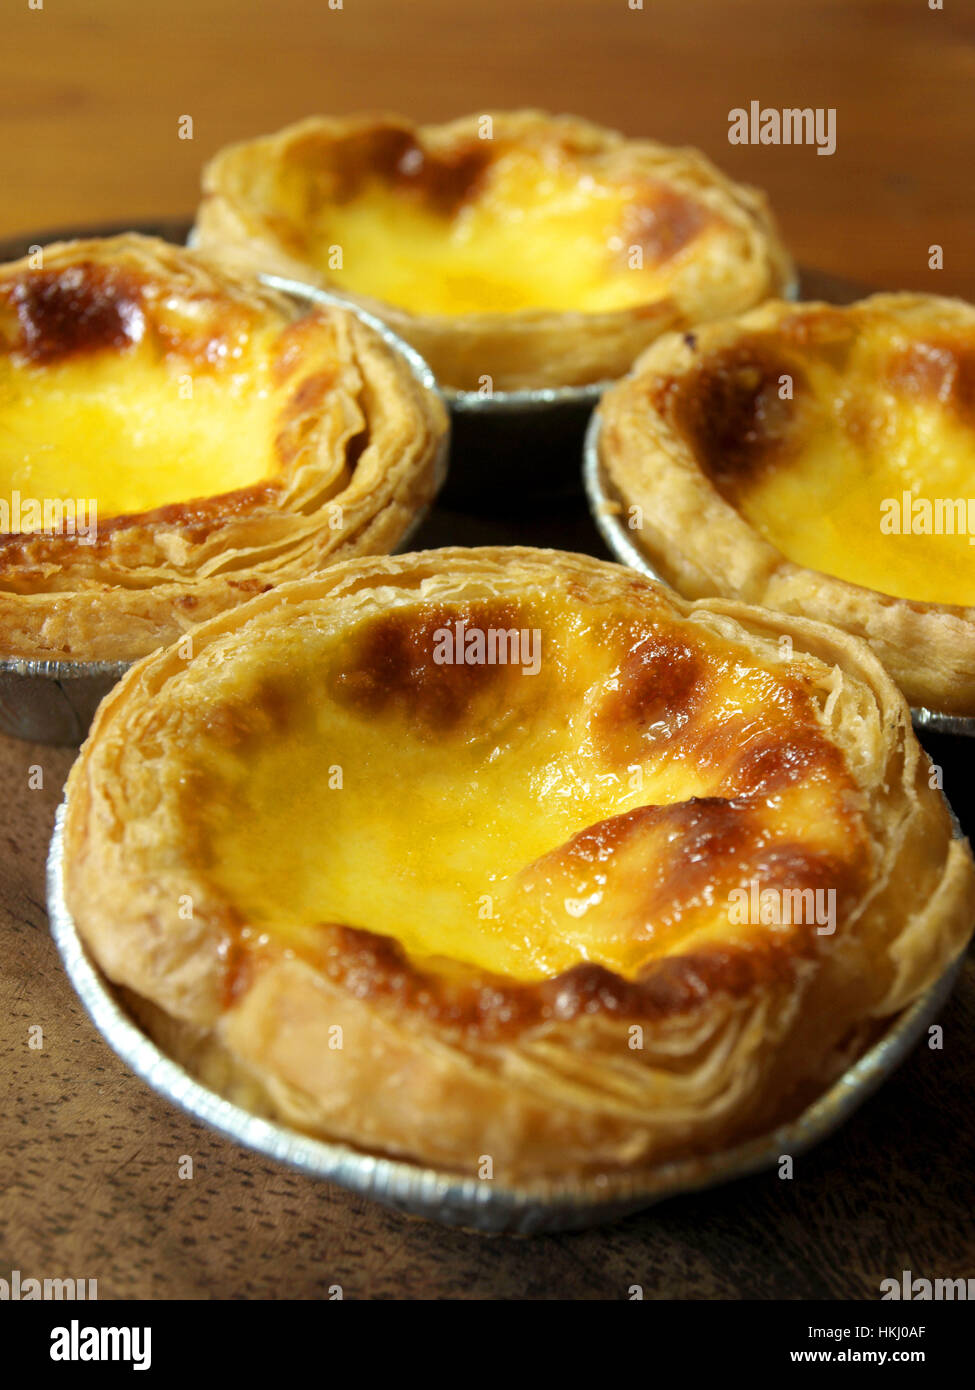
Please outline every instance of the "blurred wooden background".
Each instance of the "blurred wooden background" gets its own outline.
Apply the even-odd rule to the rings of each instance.
[[[975,296],[975,120],[975,5],[949,0],[941,12],[915,0],[642,0],[541,0],[344,0],[337,10],[326,0],[167,0],[165,6],[103,0],[77,2],[6,0],[0,26],[0,236],[68,225],[191,213],[201,165],[222,143],[271,130],[309,113],[385,108],[432,120],[518,104],[575,112],[626,131],[701,147],[730,173],[766,187],[799,261],[885,287],[912,287]],[[766,106],[836,107],[838,148],[829,158],[811,148],[729,146],[727,112],[754,99]],[[927,270],[927,247],[936,241],[945,248],[944,270]],[[181,115],[193,116],[194,140],[176,138]]]

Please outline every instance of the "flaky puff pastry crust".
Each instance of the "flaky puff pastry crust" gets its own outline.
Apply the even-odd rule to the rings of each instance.
[[[659,574],[688,598],[722,595],[836,624],[870,643],[913,705],[955,715],[975,715],[975,608],[964,603],[927,601],[902,580],[903,595],[828,573],[827,537],[836,531],[846,550],[841,566],[882,533],[880,508],[844,528],[836,520],[835,469],[844,449],[855,459],[839,477],[853,495],[868,475],[867,459],[883,465],[906,447],[905,430],[913,427],[916,454],[908,467],[881,472],[872,504],[888,493],[900,509],[904,492],[969,496],[975,435],[975,308],[958,300],[903,293],[875,295],[843,308],[820,303],[770,303],[738,318],[662,338],[637,360],[630,375],[607,392],[600,402],[599,458],[608,488],[635,542]],[[768,530],[760,529],[746,514],[753,491],[790,481],[807,450],[828,438],[806,474],[802,514],[785,529],[781,544],[795,543],[799,531],[810,538],[813,565],[789,560]],[[884,585],[897,582],[897,558],[891,540],[891,570],[878,576]],[[834,478],[830,502],[820,497],[820,478]],[[939,457],[937,434],[945,431]],[[792,394],[783,400],[782,381]]]
[[[474,1175],[488,1156],[504,1180],[566,1178],[716,1151],[798,1112],[875,1038],[880,1027],[937,979],[967,940],[975,907],[972,856],[934,790],[903,699],[865,645],[829,627],[721,600],[691,604],[621,567],[566,553],[515,548],[438,551],[348,562],[264,596],[199,628],[189,663],[173,647],[141,661],[104,701],[67,783],[63,880],[66,905],[95,961],[162,1046],[222,1093],[306,1132]],[[807,925],[733,925],[723,905],[736,886],[834,890],[834,932]],[[466,628],[540,631],[541,669],[437,663],[430,649],[457,620]],[[335,914],[341,877],[346,900],[369,905],[369,923]],[[439,904],[465,874],[460,913],[438,920]],[[325,790],[338,762],[345,767],[343,789]]]
[[[269,136],[225,148],[206,167],[196,225],[197,243],[256,270],[272,271],[334,289],[378,314],[429,361],[442,385],[463,390],[481,390],[487,378],[495,391],[588,384],[621,376],[640,350],[663,332],[742,311],[787,289],[795,275],[763,193],[728,179],[697,150],[669,148],[648,140],[632,140],[578,118],[524,110],[465,117],[440,126],[419,126],[397,115],[309,118]],[[343,208],[376,182],[452,226],[492,194],[492,169],[511,151],[525,151],[551,175],[623,197],[615,233],[584,268],[597,283],[638,251],[646,268],[660,273],[638,302],[602,311],[579,312],[573,304],[453,313],[404,308],[373,293],[354,291],[313,252],[315,240],[327,246],[330,208]],[[442,276],[442,263],[418,258],[415,281],[420,285]],[[518,248],[498,253],[502,262],[531,248],[531,223],[525,223]],[[391,213],[389,254],[402,240],[403,228]],[[541,248],[533,265],[543,274],[548,253]],[[513,220],[522,214],[517,204],[509,209]],[[501,281],[509,266],[496,266]]]
[[[47,379],[62,370],[80,373],[90,399],[94,389],[84,372],[109,372],[103,395],[139,428],[151,394],[178,420],[177,397],[186,384],[215,401],[213,427],[266,396],[261,439],[240,441],[267,453],[267,468],[253,485],[210,496],[208,464],[225,475],[228,448],[200,422],[200,469],[186,501],[98,519],[96,542],[85,545],[71,534],[13,533],[0,536],[0,649],[6,657],[127,661],[175,640],[197,623],[274,586],[354,555],[391,551],[418,521],[440,482],[447,422],[440,396],[420,384],[402,357],[350,310],[323,305],[313,309],[215,265],[208,256],[128,233],[111,239],[74,241],[44,248],[42,267],[29,258],[0,267],[0,354],[7,354],[12,370],[30,372],[38,399],[27,425],[31,443],[45,440]],[[150,466],[163,475],[180,459],[167,457],[165,441]],[[100,441],[75,437],[65,447],[86,442],[97,463]],[[98,501],[96,480],[81,478],[84,494]],[[244,371],[254,380],[240,389]],[[0,391],[0,427],[6,407]]]

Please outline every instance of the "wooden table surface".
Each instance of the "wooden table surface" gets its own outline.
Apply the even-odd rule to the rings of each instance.
[[[29,9],[30,0],[8,0],[0,18],[0,235],[79,223],[191,213],[196,203],[200,165],[223,144],[269,131],[309,114],[388,108],[428,121],[515,105],[569,110],[636,135],[699,146],[731,174],[767,188],[798,261],[888,287],[930,289],[975,297],[975,120],[975,6],[956,0],[933,12],[924,0],[678,0],[602,0],[497,0],[475,5],[449,0],[365,0],[315,0],[169,0],[164,4],[133,4],[131,0],[44,0],[43,10]],[[837,150],[824,158],[808,147],[730,146],[727,113],[754,100],[768,107],[836,108]],[[928,271],[928,246],[944,246],[944,270]],[[178,139],[179,119],[193,117],[193,140]]]
[[[518,104],[573,110],[622,129],[701,146],[731,173],[767,187],[798,259],[878,285],[975,293],[975,125],[970,121],[975,19],[955,2],[934,13],[920,0],[789,0],[646,0],[642,11],[618,0],[497,0],[489,6],[461,7],[452,0],[353,0],[242,6],[235,0],[169,0],[164,7],[100,0],[72,7],[50,0],[38,11],[19,0],[0,17],[0,237],[58,226],[174,216],[192,211],[200,163],[225,141],[270,129],[309,112],[385,107],[430,119]],[[906,1269],[932,1277],[971,1277],[974,1258],[967,1163],[975,1150],[975,968],[971,960],[943,1017],[944,1050],[921,1049],[842,1131],[798,1163],[791,1183],[769,1174],[666,1204],[604,1230],[523,1240],[480,1237],[413,1221],[251,1155],[183,1116],[128,1072],[96,1034],[66,981],[47,931],[42,866],[71,751],[0,739],[0,1067],[0,1276],[98,1278],[99,1297],[323,1297],[337,1283],[348,1298],[622,1298],[638,1283],[648,1298],[876,1298],[881,1279]],[[728,145],[727,111],[754,99],[771,106],[836,106],[839,148],[829,159],[810,150]],[[517,531],[526,538],[599,550],[580,508]],[[429,523],[426,540],[492,541],[513,535],[510,525],[438,515]],[[972,750],[944,740],[935,750],[959,799],[971,775]],[[927,270],[927,246],[945,246],[945,270]],[[194,140],[177,139],[179,117],[193,115]],[[193,1180],[178,1178],[179,1159],[194,1157]]]

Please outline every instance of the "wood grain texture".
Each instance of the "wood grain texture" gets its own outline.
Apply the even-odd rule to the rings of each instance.
[[[428,121],[518,104],[573,111],[627,132],[700,147],[732,174],[767,188],[797,260],[880,284],[975,296],[975,126],[970,117],[975,73],[975,9],[952,0],[937,12],[921,0],[645,0],[642,11],[628,7],[637,0],[501,0],[461,6],[452,0],[344,0],[340,10],[323,0],[276,0],[273,5],[240,4],[237,0],[168,0],[165,5],[132,5],[129,0],[90,0],[82,6],[47,0],[42,10],[10,0],[0,20],[0,235],[69,224],[189,213],[196,204],[200,164],[224,143],[269,131],[309,113],[391,108]],[[820,158],[811,147],[729,146],[728,112],[753,100],[772,107],[836,107],[836,154]],[[940,273],[927,270],[927,247],[943,244],[946,265]],[[177,139],[178,120],[193,116],[194,139]]]

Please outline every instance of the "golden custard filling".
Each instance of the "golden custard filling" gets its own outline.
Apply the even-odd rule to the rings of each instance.
[[[0,357],[0,498],[20,494],[21,532],[40,530],[43,523],[28,511],[26,499],[95,499],[100,519],[150,511],[169,504],[238,491],[270,477],[280,468],[273,449],[278,405],[266,362],[255,345],[231,370],[209,375],[192,375],[183,363],[162,362],[151,344],[143,343],[123,352],[105,350],[90,357],[45,366],[18,362],[9,355]]]
[[[413,959],[458,961],[522,981],[546,978],[588,960],[633,978],[653,959],[708,941],[748,943],[756,935],[800,929],[737,922],[728,894],[753,882],[805,891],[841,886],[854,875],[861,831],[846,765],[823,731],[818,711],[827,691],[790,664],[762,666],[746,649],[694,625],[555,611],[540,600],[512,605],[492,600],[446,605],[407,603],[328,637],[305,619],[263,639],[249,672],[237,653],[232,676],[210,663],[205,697],[197,702],[191,682],[179,695],[185,752],[176,781],[182,846],[213,899],[229,906],[245,948],[315,954],[322,927],[340,924],[395,938]],[[520,661],[444,661],[493,633],[508,633],[506,650]]]
[[[188,290],[182,281],[139,271],[121,259],[118,264],[82,262],[47,270],[24,270],[0,283],[0,498],[6,502],[4,530],[26,533],[44,530],[47,507],[57,499],[96,505],[98,521],[246,492],[272,480],[313,447],[310,417],[327,411],[327,396],[338,374],[333,328],[315,316],[294,323],[283,307],[249,305],[232,293]]]
[[[751,525],[794,563],[899,598],[951,605],[975,605],[975,341],[960,335],[910,337],[881,323],[868,323],[852,336],[795,348],[795,338],[757,335],[701,364],[687,389],[690,397],[703,386],[704,406],[686,413],[703,467]],[[703,410],[724,411],[724,424],[703,427]]]
[[[402,150],[392,177],[366,173],[346,198],[323,198],[309,170],[293,166],[279,181],[275,214],[302,246],[302,254],[338,288],[383,301],[412,313],[450,316],[535,310],[613,312],[662,297],[679,269],[717,219],[693,199],[668,188],[643,182],[601,180],[570,161],[529,149],[508,148],[486,157],[492,142],[483,141],[444,189],[445,178],[431,173],[431,186],[424,192],[423,168],[437,164],[416,144]]]

